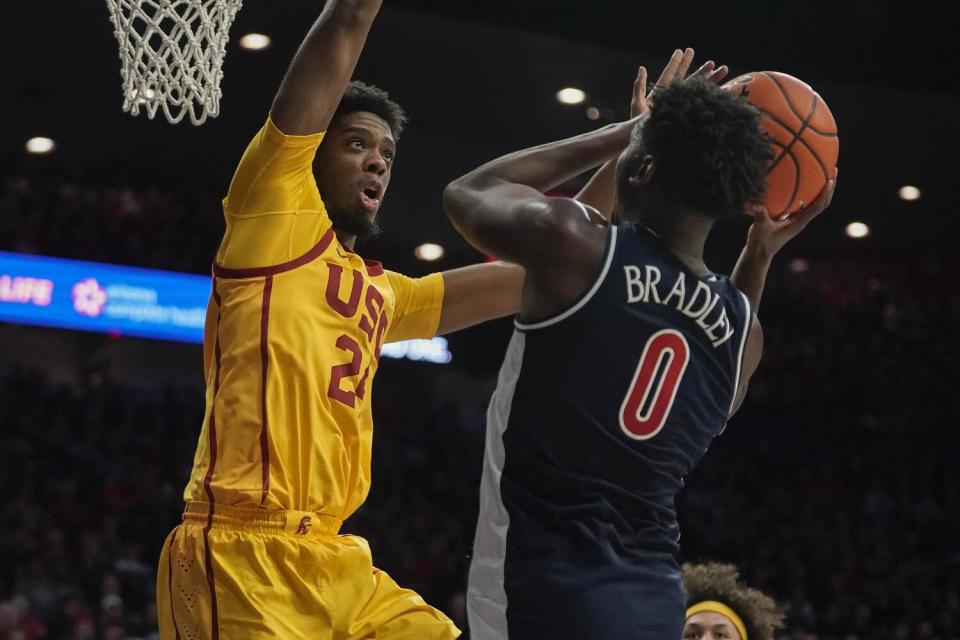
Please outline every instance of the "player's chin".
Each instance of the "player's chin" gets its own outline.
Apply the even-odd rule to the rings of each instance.
[[[347,213],[340,213],[330,209],[329,213],[335,229],[346,234],[355,236],[360,240],[374,237],[380,234],[381,230],[377,222],[376,212],[371,212],[359,207]]]
[[[375,233],[379,233],[379,227],[377,222],[379,211],[379,205],[371,207],[360,205],[353,212],[358,228],[362,228]]]
[[[369,239],[380,235],[382,231],[375,217],[364,218],[356,235],[361,240]]]

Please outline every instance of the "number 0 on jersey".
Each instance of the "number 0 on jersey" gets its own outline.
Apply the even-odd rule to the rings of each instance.
[[[666,329],[653,334],[646,344],[632,381],[621,407],[619,419],[624,433],[633,439],[644,440],[654,437],[665,425],[674,402],[679,385],[689,360],[689,346],[684,336],[676,330]]]

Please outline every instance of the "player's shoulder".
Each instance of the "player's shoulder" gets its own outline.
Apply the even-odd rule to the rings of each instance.
[[[367,273],[372,276],[372,283],[381,290],[383,294],[395,300],[402,300],[417,287],[417,278],[399,272],[383,268],[381,264],[370,260],[369,264],[374,265],[371,273],[369,266]]]
[[[601,227],[606,227],[610,226],[610,222],[599,210],[592,206],[575,199],[571,199],[571,201],[583,215],[585,221],[589,224]]]
[[[393,270],[385,269],[381,263],[369,260],[365,260],[368,274],[372,276],[377,276],[379,281],[385,281],[386,285],[395,291],[404,291],[415,288],[436,286],[439,282],[442,287],[443,277],[443,272],[434,272],[426,275],[418,276],[410,276]]]
[[[556,267],[557,258],[565,267],[592,269],[592,264],[603,256],[611,235],[610,224],[597,210],[574,199],[563,197],[551,197],[539,201],[536,205],[537,209],[537,243],[541,248],[541,253],[549,257],[542,261],[552,269]]]
[[[319,147],[326,133],[319,133],[308,135],[291,135],[282,130],[273,120],[269,113],[266,120],[252,137],[245,152],[245,159],[249,160],[264,157],[268,158],[285,150],[295,151],[299,149],[309,149]]]
[[[273,114],[268,114],[266,122],[261,129],[262,134],[267,137],[273,142],[285,146],[315,146],[320,144],[326,135],[325,131],[299,135],[290,134],[283,130],[283,128],[274,121]]]

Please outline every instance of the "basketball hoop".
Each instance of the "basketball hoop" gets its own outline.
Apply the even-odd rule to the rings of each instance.
[[[143,109],[152,120],[160,108],[170,123],[178,123],[188,114],[193,125],[200,125],[209,117],[218,117],[221,89],[222,67],[229,31],[243,0],[107,0],[115,35],[118,40],[124,96],[123,110],[135,116]]]

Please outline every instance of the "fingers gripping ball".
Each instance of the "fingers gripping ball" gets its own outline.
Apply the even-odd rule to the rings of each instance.
[[[776,219],[790,216],[817,198],[832,177],[838,161],[839,141],[836,121],[823,99],[810,86],[798,79],[783,73],[765,71],[747,74],[731,80],[726,86],[743,95],[762,112],[761,125],[771,138],[775,155],[768,170],[769,190],[763,202],[772,217]]]

